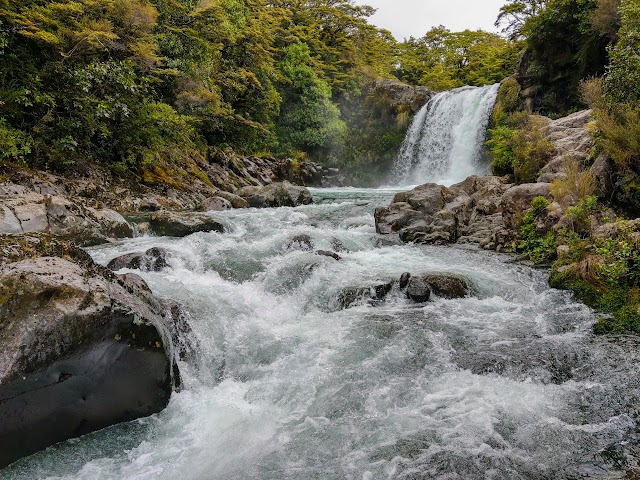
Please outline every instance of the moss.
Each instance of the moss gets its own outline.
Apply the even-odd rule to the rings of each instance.
[[[573,291],[577,298],[588,306],[608,315],[599,319],[593,329],[595,334],[628,333],[640,334],[640,290],[636,288],[630,288],[622,286],[612,286],[605,284],[597,284],[586,280],[568,270],[560,271],[556,266],[552,271],[549,282],[551,287],[560,289]]]

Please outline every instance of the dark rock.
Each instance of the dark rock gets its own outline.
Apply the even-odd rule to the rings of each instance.
[[[114,271],[120,270],[124,268],[137,269],[144,271],[160,271],[169,266],[167,259],[169,253],[166,249],[159,247],[154,247],[143,253],[133,253],[127,254],[114,258],[107,264],[107,268]]]
[[[406,272],[402,274],[399,281],[399,287],[402,289],[406,288],[408,284],[411,277],[411,274],[407,272]]]
[[[418,276],[422,281],[427,284],[433,293],[438,296],[451,299],[456,298],[463,298],[469,294],[469,287],[467,281],[462,277],[458,275],[446,273],[429,273]]]
[[[290,240],[287,244],[285,248],[287,250],[296,250],[311,251],[314,247],[314,243],[311,237],[307,234],[300,234],[302,235],[297,235]]]
[[[33,235],[20,237],[0,237],[0,398],[0,467],[55,443],[121,422],[152,414],[164,408],[179,377],[169,353],[173,350],[169,331],[165,323],[163,306],[133,278],[123,278],[94,263],[86,252],[51,237]]]
[[[319,250],[315,252],[317,253],[315,254],[322,256],[330,257],[336,260],[341,260],[342,258],[341,256],[336,253],[331,251]]]
[[[223,224],[218,220],[208,215],[200,213],[190,213],[168,212],[164,211],[162,212],[152,213],[149,218],[149,223],[151,228],[154,233],[160,236],[181,237],[200,232],[210,232],[212,231],[221,233],[225,231]]]
[[[408,282],[406,294],[407,294],[407,297],[417,302],[426,302],[430,299],[431,291],[427,282],[423,278],[419,277],[411,277]]]
[[[377,301],[383,301],[393,288],[393,282],[388,282],[386,283],[378,284],[367,287],[349,287],[344,289],[338,294],[337,301],[339,307],[345,309],[364,300]]]
[[[171,335],[173,345],[180,359],[183,360],[193,356],[199,348],[199,342],[190,325],[187,313],[179,303],[171,300],[161,300],[160,302],[164,308],[164,315],[165,321]]]

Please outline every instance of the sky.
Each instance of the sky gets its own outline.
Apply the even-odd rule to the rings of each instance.
[[[507,0],[355,0],[356,4],[362,5],[366,4],[378,9],[376,14],[370,18],[370,23],[391,31],[396,39],[400,41],[410,36],[421,37],[433,26],[443,25],[453,31],[461,31],[467,29],[475,30],[480,28],[492,32],[497,32],[494,23],[501,6],[505,4]]]

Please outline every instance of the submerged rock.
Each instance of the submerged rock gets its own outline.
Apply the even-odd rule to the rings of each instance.
[[[336,260],[341,260],[342,258],[341,256],[336,253],[331,251],[319,250],[315,252],[318,255],[332,258]]]
[[[340,308],[344,309],[348,308],[365,300],[379,301],[384,300],[391,291],[393,287],[394,282],[387,282],[365,287],[348,287],[341,290],[337,297],[337,303]]]
[[[286,250],[296,250],[311,251],[314,247],[314,243],[310,235],[307,234],[295,235],[290,241],[289,241],[285,247]]]
[[[225,231],[223,224],[218,220],[211,216],[201,213],[196,213],[174,212],[163,211],[154,213],[149,216],[149,226],[154,233],[160,236],[183,237],[200,232],[210,232],[212,231],[221,233]]]
[[[107,268],[114,271],[120,270],[124,268],[135,269],[146,271],[159,271],[169,266],[167,259],[169,253],[166,249],[159,247],[154,247],[142,253],[139,252],[127,254],[114,258],[107,264]]]
[[[171,336],[165,320],[166,309],[151,293],[141,279],[120,277],[93,262],[89,255],[69,244],[47,236],[30,235],[15,237],[0,237],[0,365],[0,467],[61,441],[78,436],[121,422],[152,414],[164,408],[178,379],[177,369],[169,353],[173,350]]]

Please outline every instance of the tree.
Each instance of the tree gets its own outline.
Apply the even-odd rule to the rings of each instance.
[[[331,101],[331,88],[327,83],[319,78],[311,66],[311,59],[309,47],[303,43],[297,43],[285,48],[284,59],[281,63],[280,68],[287,81],[281,113],[278,123],[278,134],[286,150],[295,149],[327,158],[341,147],[346,126],[340,119],[339,109]]]
[[[397,75],[400,79],[413,83],[427,86],[435,90],[445,90],[465,85],[484,85],[498,82],[511,74],[515,66],[518,50],[517,45],[494,34],[482,31],[451,32],[443,26],[432,28],[422,39],[411,38],[400,46],[400,59]]]
[[[495,24],[496,27],[503,27],[502,32],[513,40],[522,38],[524,35],[523,30],[526,24],[527,20],[538,15],[545,5],[547,0],[508,0],[506,5],[501,8]]]

